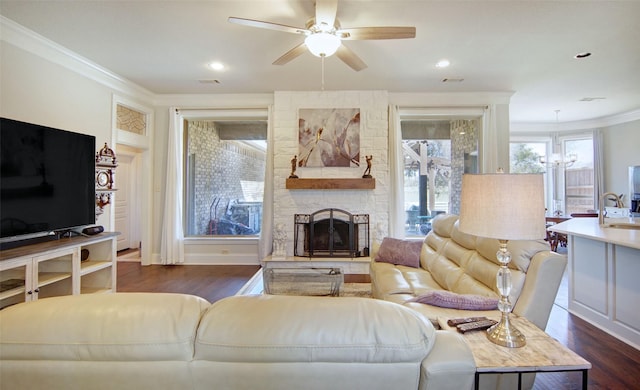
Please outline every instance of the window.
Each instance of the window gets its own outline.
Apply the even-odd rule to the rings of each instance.
[[[595,198],[593,148],[593,138],[590,136],[579,137],[563,138],[562,143],[563,155],[575,154],[577,158],[576,162],[565,169],[564,182],[564,200],[566,207],[565,215],[569,215],[572,213],[585,213],[596,209]]]
[[[266,157],[266,121],[217,121],[203,120],[185,122],[185,236],[257,236],[260,232],[262,217],[262,206]]]
[[[451,151],[450,126],[449,121],[427,121],[423,122],[402,122],[402,141],[404,164],[404,208],[406,216],[405,227],[405,233],[406,237],[417,236],[424,236],[430,229],[430,219],[437,213],[449,213],[451,166]]]
[[[535,138],[528,138],[516,139],[510,143],[510,173],[543,173],[545,203],[548,209],[553,208],[554,191],[553,176],[553,168],[547,167],[540,163],[540,157],[548,156],[551,149],[551,138],[547,137],[543,138]]]
[[[544,168],[540,163],[540,157],[547,155],[547,142],[510,142],[510,173],[540,173],[545,172]]]

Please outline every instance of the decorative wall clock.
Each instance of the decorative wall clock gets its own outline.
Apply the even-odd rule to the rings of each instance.
[[[111,195],[116,189],[114,186],[114,179],[115,169],[118,165],[115,153],[108,146],[106,142],[103,148],[96,153],[96,206],[96,218],[103,213],[103,208],[111,202]]]

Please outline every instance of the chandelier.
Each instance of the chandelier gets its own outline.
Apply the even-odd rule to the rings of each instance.
[[[560,153],[553,153],[549,158],[542,156],[539,157],[539,162],[542,164],[553,168],[564,167],[564,168],[572,166],[577,160],[577,154],[573,153],[567,155],[563,157]]]
[[[568,154],[564,157],[559,153],[554,153],[548,158],[545,156],[540,156],[539,159],[540,164],[553,168],[566,168],[572,166],[577,160],[577,154],[573,153]],[[556,133],[559,129],[558,120],[558,115],[560,110],[555,110],[556,118]]]

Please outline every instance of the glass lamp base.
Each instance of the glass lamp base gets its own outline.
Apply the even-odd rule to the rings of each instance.
[[[522,347],[526,345],[526,338],[521,332],[510,323],[508,316],[503,313],[502,320],[487,330],[487,338],[494,343],[505,347],[514,348]]]

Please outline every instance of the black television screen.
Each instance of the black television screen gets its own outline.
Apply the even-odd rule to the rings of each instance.
[[[0,118],[0,241],[4,242],[49,235],[53,232],[58,232],[77,227],[95,224],[95,137],[91,136],[13,120]]]

